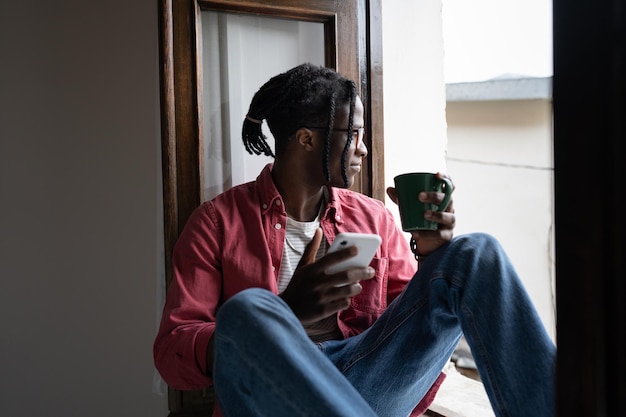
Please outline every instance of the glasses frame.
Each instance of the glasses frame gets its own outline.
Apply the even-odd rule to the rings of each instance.
[[[365,134],[365,127],[356,128],[352,129],[352,134],[356,134],[355,147],[358,148],[360,143],[362,142]],[[328,128],[318,127],[304,127],[311,130],[322,131],[328,131]],[[334,128],[330,131],[337,132],[343,132],[348,133],[350,129],[340,128]]]

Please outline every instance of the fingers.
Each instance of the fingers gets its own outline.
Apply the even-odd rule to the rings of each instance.
[[[364,279],[369,279],[369,273],[356,273],[346,271],[328,276],[328,279],[319,279],[305,298],[292,307],[292,308],[303,324],[313,323],[338,312],[346,309],[350,306],[352,298],[362,292],[362,287],[358,278],[365,277]],[[308,307],[302,307],[306,303]]]
[[[444,193],[436,192],[421,192],[418,196],[419,200],[424,203],[434,204],[438,206],[443,202],[445,195]],[[454,213],[453,205],[454,206],[453,202],[453,198],[451,198],[449,203],[445,211],[445,212],[449,212]]]
[[[318,277],[313,284],[314,290],[324,294],[332,294],[329,298],[325,297],[323,301],[333,300],[339,297],[357,295],[360,291],[359,281],[371,279],[375,276],[375,270],[371,267],[353,267],[344,271],[333,273],[326,272],[328,268],[344,260],[355,256],[358,252],[357,247],[349,247],[326,255],[315,263],[307,267],[310,274]],[[358,289],[358,292],[344,293],[355,284],[358,286],[351,289],[355,290]],[[343,291],[336,291],[337,288],[343,288]]]
[[[419,200],[425,203],[429,203],[434,204],[439,206],[443,202],[445,195],[444,193],[436,192],[423,192],[418,195]],[[437,172],[436,176],[439,178],[445,178],[451,182],[452,186],[452,191],[456,188],[451,178],[445,173]],[[453,198],[451,198],[445,211],[448,212],[454,213],[453,202]]]
[[[369,280],[375,276],[375,270],[369,266],[365,268],[353,268],[349,270],[333,274],[329,274],[325,276],[324,282],[330,287],[336,288],[357,283],[364,280]]]
[[[351,298],[361,293],[362,289],[362,286],[359,281],[345,285],[337,286],[330,287],[327,291],[325,295],[325,303],[331,303],[345,299]]]
[[[343,310],[347,309],[351,303],[351,299],[355,296],[361,293],[362,287],[359,283],[355,283],[355,284],[343,286],[336,289],[334,293],[329,294],[332,298],[329,299],[326,304],[330,310],[334,313]]]
[[[303,324],[311,324],[316,322],[322,319],[330,316],[340,311],[345,310],[350,307],[351,302],[351,298],[343,298],[328,302],[320,306],[320,307],[316,314],[316,318],[308,320],[301,320]]]
[[[425,219],[439,223],[439,229],[451,229],[455,227],[456,218],[453,211],[449,212],[448,211],[442,212],[427,210],[424,214]]]
[[[316,263],[323,272],[330,267],[342,261],[353,257],[358,254],[358,248],[355,246],[351,246],[346,248],[338,250],[334,252],[329,252]]]
[[[444,211],[425,210],[424,215],[425,219],[438,223],[438,230],[421,230],[417,232],[412,232],[412,236],[416,243],[416,248],[417,254],[424,255],[428,255],[446,243],[452,240],[456,221],[453,199],[451,198],[448,205]],[[438,192],[421,192],[418,197],[421,202],[433,204],[439,206],[443,201],[446,194]],[[438,177],[442,178],[444,177],[451,181],[445,174],[437,173]],[[454,190],[454,183],[452,185]]]
[[[302,323],[312,323],[327,317],[350,306],[351,298],[361,293],[362,289],[360,281],[372,278],[375,274],[375,270],[371,267],[359,268],[352,268],[348,270],[332,274],[325,272],[329,267],[343,260],[356,256],[359,250],[355,247],[350,247],[327,254],[316,262],[315,257],[323,237],[321,229],[318,229],[310,243],[306,247],[302,258],[288,286],[280,295],[291,308]]]
[[[319,305],[323,307],[327,312],[331,314],[349,307],[351,302],[351,299],[361,293],[363,288],[359,281],[358,281],[340,285],[332,285],[326,288],[319,300]]]
[[[323,295],[322,301],[326,303],[348,297],[352,297],[360,293],[362,289],[360,281],[372,279],[375,275],[375,270],[369,266],[364,268],[358,267],[331,274],[323,272],[317,284],[317,288]],[[347,251],[350,248],[336,252],[337,253]]]
[[[439,178],[444,178],[448,179],[451,182],[453,190],[455,189],[455,187],[454,183],[449,175],[446,174],[441,172],[437,172],[436,176]]]
[[[328,272],[330,268],[343,261],[352,258],[358,254],[358,247],[352,246],[332,253],[328,253],[317,262],[314,267],[319,271],[323,278],[320,280],[320,284],[331,287],[336,287],[355,283],[359,281],[369,279],[375,276],[375,270],[369,266],[365,267],[354,267],[338,272]]]

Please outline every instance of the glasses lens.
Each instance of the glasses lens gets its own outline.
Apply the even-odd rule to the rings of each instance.
[[[356,139],[355,142],[356,147],[358,148],[360,143],[363,139],[364,135],[364,128],[362,127],[358,129],[355,132]]]

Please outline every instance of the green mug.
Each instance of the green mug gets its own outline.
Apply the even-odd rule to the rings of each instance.
[[[439,211],[443,211],[447,208],[452,194],[453,188],[451,181],[446,178],[438,178],[434,173],[406,173],[395,177],[394,179],[400,214],[402,229],[408,232],[416,230],[437,230],[438,223],[424,218],[424,213],[426,210]],[[430,192],[443,192],[445,195],[444,199],[439,206],[432,204],[419,201],[419,193],[423,191]]]

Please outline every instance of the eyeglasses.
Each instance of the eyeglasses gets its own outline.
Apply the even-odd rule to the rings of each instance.
[[[362,141],[365,134],[365,128],[363,127],[352,130],[352,135],[351,139],[355,142],[355,147],[358,148],[361,141]],[[328,131],[328,128],[316,127],[305,127],[311,130],[324,131]],[[348,132],[348,129],[335,128],[330,130],[334,132]]]

